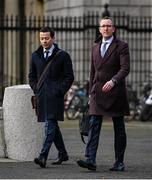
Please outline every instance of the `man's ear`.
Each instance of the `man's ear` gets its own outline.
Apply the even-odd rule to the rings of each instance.
[[[55,36],[51,39],[53,39],[53,44],[55,41]]]
[[[99,31],[101,34],[101,27],[99,27]]]
[[[113,26],[113,33],[116,32],[116,28],[117,27]]]

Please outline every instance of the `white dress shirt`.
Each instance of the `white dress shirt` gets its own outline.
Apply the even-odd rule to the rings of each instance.
[[[48,57],[51,56],[55,47],[53,43],[50,49],[47,49],[43,48],[44,58],[46,58],[46,52],[49,51],[48,56]]]
[[[107,40],[104,40],[103,38],[102,43],[100,48],[100,52],[102,55],[102,50],[101,52],[103,44],[106,42],[106,51],[108,49],[114,37],[113,36]]]

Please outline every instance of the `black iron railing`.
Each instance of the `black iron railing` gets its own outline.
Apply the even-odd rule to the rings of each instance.
[[[0,99],[2,100],[3,96],[3,92],[5,87],[18,84],[28,83],[27,78],[30,57],[32,52],[39,46],[39,29],[43,26],[49,26],[53,28],[56,32],[56,41],[60,47],[68,51],[72,58],[75,76],[75,81],[82,81],[88,79],[90,70],[90,64],[91,48],[95,39],[98,35],[98,26],[99,18],[103,15],[98,13],[91,12],[81,17],[35,17],[37,16],[26,17],[10,16],[0,17]],[[151,58],[152,46],[152,17],[134,17],[118,12],[111,15],[117,28],[117,35],[122,39],[129,43],[131,58],[131,71],[128,77],[127,81],[135,87],[138,91],[140,95],[140,86],[143,82],[150,81],[150,77],[152,70],[152,62]]]

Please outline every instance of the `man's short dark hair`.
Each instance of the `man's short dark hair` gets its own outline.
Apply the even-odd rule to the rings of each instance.
[[[50,32],[50,36],[53,38],[55,34],[54,30],[52,28],[48,27],[44,27],[40,29],[40,32]]]

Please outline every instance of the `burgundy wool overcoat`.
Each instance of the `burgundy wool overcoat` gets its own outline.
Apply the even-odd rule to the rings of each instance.
[[[126,88],[125,79],[129,73],[130,69],[130,57],[128,45],[127,43],[120,40],[115,37],[114,38],[112,42],[106,52],[104,57],[103,58],[101,57],[100,48],[102,42],[102,38],[97,39],[93,45],[91,61],[90,85],[90,106],[89,111],[90,115],[100,115],[114,117],[120,116],[129,115],[129,106],[127,98],[127,93]],[[110,91],[106,93],[102,92],[102,88],[104,84],[108,81],[112,79],[113,77],[117,82],[117,83]]]

